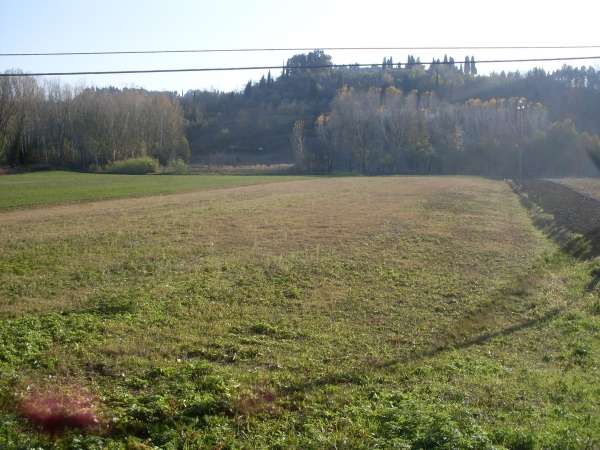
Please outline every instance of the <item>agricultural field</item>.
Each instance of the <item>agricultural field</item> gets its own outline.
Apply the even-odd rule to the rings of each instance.
[[[48,206],[39,205],[105,198],[116,190],[124,196],[159,189],[153,180],[173,177],[142,177],[128,186],[89,185],[75,198],[67,181],[52,194],[44,175],[16,175],[11,189],[1,176],[0,249],[0,448],[192,449],[201,448],[441,448],[577,449],[600,447],[600,289],[593,280],[600,267],[594,256],[575,256],[562,249],[534,225],[538,214],[504,182],[472,177],[351,177],[306,179],[269,177],[184,177],[182,193]],[[58,405],[67,419],[48,421],[44,413]]]
[[[155,175],[149,176],[78,173],[70,172],[51,171],[14,175],[0,176],[0,210],[55,204],[101,200],[108,199],[178,193],[237,186],[244,186],[281,181],[290,178],[283,175],[215,175],[207,174],[191,176],[185,175]]]
[[[600,201],[600,178],[564,178],[560,179],[552,180],[566,186],[583,194],[594,198]]]
[[[545,230],[547,234],[562,245],[564,249],[571,254],[580,258],[591,258],[600,255],[600,199],[582,190],[580,181],[546,180],[537,179],[525,181],[522,187],[525,194],[542,213],[535,218],[539,227]],[[590,179],[584,183],[593,186],[593,180]]]

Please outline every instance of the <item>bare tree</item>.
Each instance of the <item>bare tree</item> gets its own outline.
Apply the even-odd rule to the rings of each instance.
[[[297,120],[294,124],[291,139],[291,143],[293,151],[295,161],[296,165],[299,169],[305,168],[307,162],[304,147],[304,120]]]

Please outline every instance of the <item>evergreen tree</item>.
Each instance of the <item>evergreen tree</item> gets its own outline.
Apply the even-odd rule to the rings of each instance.
[[[477,75],[477,70],[475,62],[474,56],[471,57],[470,66],[470,70],[472,75]]]
[[[247,97],[249,97],[251,95],[252,85],[252,81],[248,81],[245,87],[244,91],[244,95]]]

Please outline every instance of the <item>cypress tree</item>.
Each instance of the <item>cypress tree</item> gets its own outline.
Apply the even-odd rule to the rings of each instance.
[[[470,68],[471,74],[476,75],[477,75],[477,70],[474,57],[473,55],[471,58],[470,64]]]

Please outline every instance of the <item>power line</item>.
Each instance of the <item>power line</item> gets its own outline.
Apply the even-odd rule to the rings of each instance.
[[[4,73],[0,73],[0,77],[46,76],[72,76],[95,75],[134,74],[167,73],[196,72],[211,72],[234,71],[261,70],[276,70],[281,69],[302,70],[321,69],[344,68],[357,68],[364,67],[371,68],[384,67],[383,63],[356,63],[354,64],[337,64],[302,66],[254,66],[232,67],[194,68],[166,69],[124,70],[94,71],[54,72],[42,72],[18,73],[12,72]],[[579,56],[575,57],[536,58],[516,59],[501,59],[469,61],[477,64],[500,63],[542,62],[563,61],[588,60],[600,60],[600,56]],[[422,62],[409,64],[407,63],[394,63],[394,66],[399,68],[418,65],[460,65],[461,61],[450,62],[440,61],[434,61],[427,63]]]
[[[540,45],[536,46],[526,45],[520,46],[425,46],[403,47],[386,46],[376,47],[301,47],[279,48],[224,48],[202,49],[179,49],[147,50],[103,51],[63,52],[28,52],[0,53],[0,57],[56,56],[112,55],[145,54],[202,53],[231,53],[254,52],[311,51],[317,49],[329,51],[401,51],[442,50],[517,50],[528,49],[532,50],[549,49],[599,49],[600,45]]]

